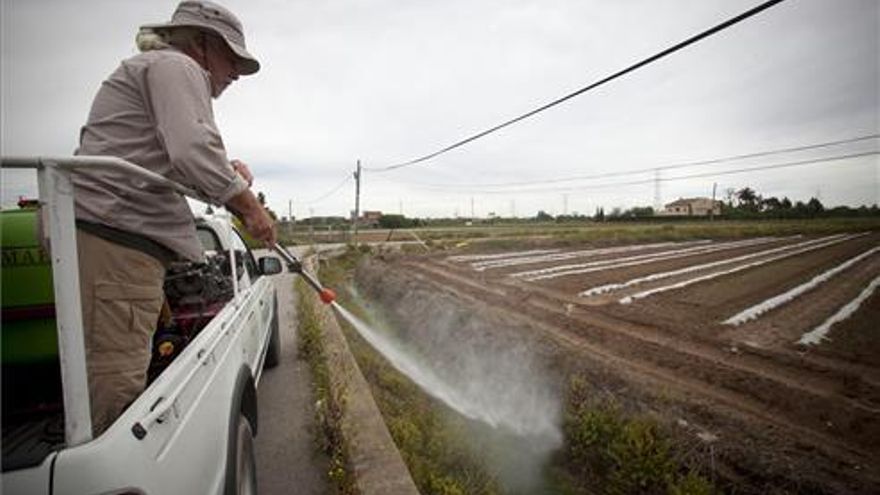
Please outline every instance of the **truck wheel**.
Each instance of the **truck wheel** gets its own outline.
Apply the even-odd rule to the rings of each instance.
[[[235,466],[235,491],[236,495],[257,495],[256,467],[254,445],[253,432],[249,421],[244,414],[240,414],[238,420],[236,439]]]
[[[267,352],[264,363],[264,368],[269,369],[276,367],[279,363],[281,350],[279,323],[277,298],[273,301],[274,309],[274,315],[270,324],[270,334]]]

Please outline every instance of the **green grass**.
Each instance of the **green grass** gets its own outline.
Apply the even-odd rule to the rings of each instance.
[[[333,386],[330,377],[324,345],[323,328],[315,308],[315,299],[311,289],[301,279],[297,279],[295,284],[298,304],[298,353],[308,364],[312,374],[312,388],[316,403],[316,422],[319,434],[315,437],[318,449],[329,457],[330,465],[327,475],[332,483],[334,493],[341,495],[349,495],[357,493],[353,472],[350,467],[347,442],[342,430],[342,421],[345,405],[345,391]]]
[[[587,223],[577,224],[547,224],[480,226],[440,229],[428,229],[416,231],[421,238],[432,241],[434,246],[454,247],[463,242],[472,242],[483,250],[487,247],[500,249],[520,245],[531,238],[540,242],[567,245],[587,242],[598,244],[616,244],[633,242],[670,241],[710,238],[717,239],[731,239],[756,236],[789,235],[797,234],[814,235],[875,230],[880,230],[880,217],[853,217],[847,218],[795,219],[789,220],[719,220],[712,222],[704,220],[678,220],[672,221]]]
[[[847,232],[880,230],[880,216],[853,216],[804,219],[733,219],[719,218],[715,220],[683,218],[660,218],[647,221],[641,220],[598,222],[586,221],[557,223],[553,222],[483,223],[478,222],[471,226],[426,227],[397,230],[393,240],[411,240],[413,232],[432,250],[458,248],[472,244],[484,249],[502,249],[512,247],[522,247],[524,242],[548,244],[559,246],[581,244],[587,242],[600,245],[667,240],[672,241],[709,238],[720,239],[731,239],[754,236],[803,234],[814,235]],[[329,236],[322,236],[315,242],[350,242],[348,235],[334,234]],[[284,242],[298,244],[308,244],[312,241],[301,232]]]

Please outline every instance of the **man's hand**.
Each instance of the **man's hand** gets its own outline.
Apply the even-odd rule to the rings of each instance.
[[[274,222],[263,207],[259,208],[250,214],[245,214],[242,219],[245,228],[252,237],[265,243],[265,245],[271,247],[277,242]]]
[[[246,181],[249,187],[251,187],[253,183],[254,178],[247,165],[243,162],[234,158],[230,163],[234,170],[236,172]]]
[[[244,225],[245,230],[254,238],[264,243],[268,246],[274,245],[277,241],[274,222],[260,203],[250,190],[246,190],[230,199],[226,206],[237,215]]]

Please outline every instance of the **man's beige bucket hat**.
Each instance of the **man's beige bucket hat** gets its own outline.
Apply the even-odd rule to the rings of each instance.
[[[239,59],[239,70],[242,75],[247,75],[255,73],[259,70],[260,65],[257,59],[247,51],[242,25],[238,18],[231,12],[225,8],[213,2],[202,0],[187,0],[180,3],[174,13],[170,22],[162,24],[151,24],[142,26],[141,29],[151,29],[155,31],[186,27],[197,28],[220,36]]]

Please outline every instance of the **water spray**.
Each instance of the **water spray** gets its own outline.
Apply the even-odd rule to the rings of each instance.
[[[304,270],[301,261],[280,244],[276,243],[273,248],[287,263],[289,271],[299,274],[318,294],[321,301],[326,304],[334,303],[336,299],[336,295],[334,291],[328,288],[323,287],[317,279],[310,273]]]
[[[503,402],[491,399],[492,405],[474,395],[484,396],[486,391],[462,389],[460,385],[448,381],[407,352],[397,344],[356,317],[337,302],[335,292],[322,286],[312,274],[304,270],[302,263],[283,246],[276,244],[272,247],[287,263],[289,270],[299,274],[318,294],[322,302],[329,305],[341,317],[349,323],[371,346],[388,360],[391,365],[408,377],[423,390],[469,419],[479,421],[495,428],[502,426],[514,433],[533,442],[542,437],[553,448],[558,446],[562,439],[555,420],[555,414],[532,413],[526,404],[516,403],[517,411],[511,411]]]

